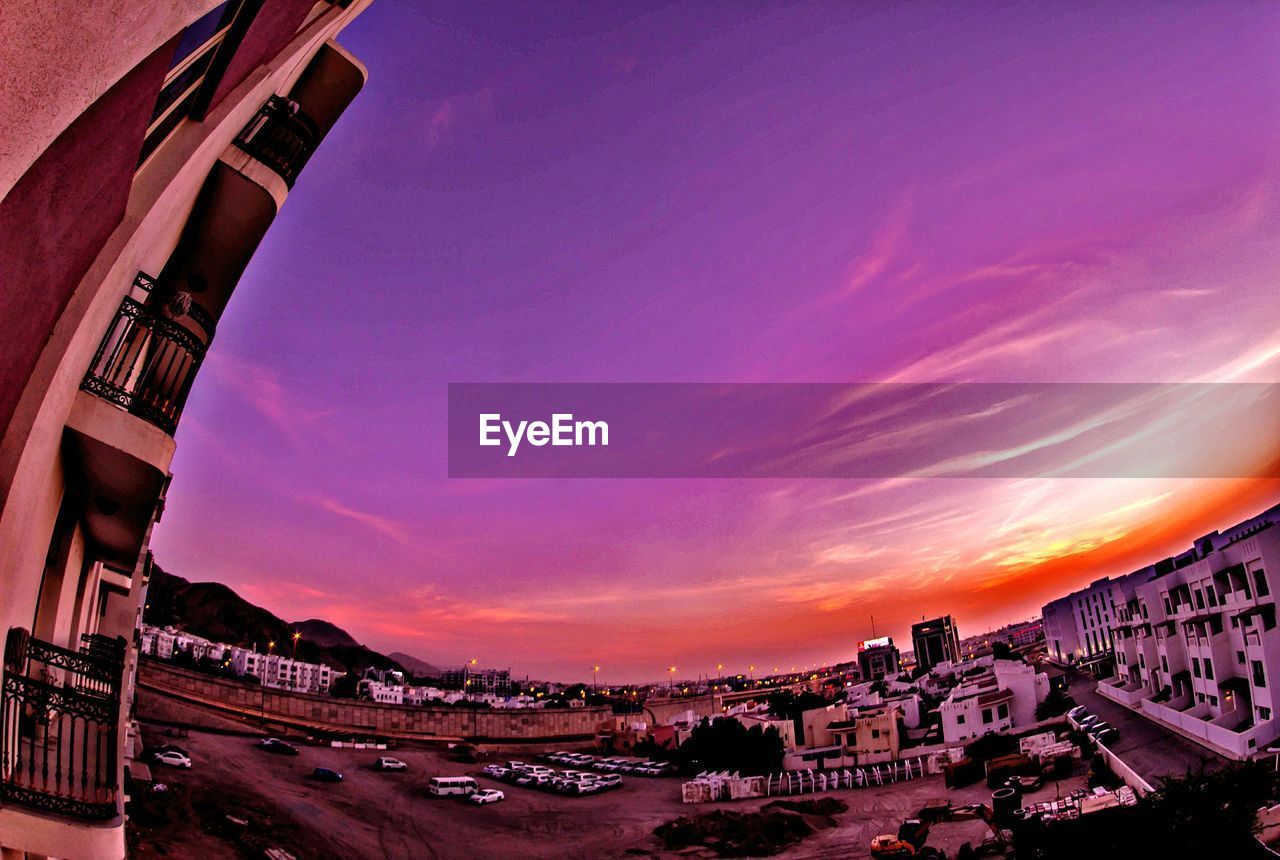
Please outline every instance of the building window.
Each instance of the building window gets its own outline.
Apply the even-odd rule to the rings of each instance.
[[[234,23],[246,5],[244,0],[229,0],[211,10],[183,31],[155,105],[139,159],[140,166],[197,106],[207,83],[215,84],[226,64],[228,57],[219,55],[224,47],[232,53],[236,46],[229,43],[228,36]],[[250,8],[256,8],[257,3],[249,3]],[[248,17],[253,11],[246,11]]]
[[[997,714],[1000,719],[1004,719],[1008,718],[1009,714],[1009,709],[1007,704],[1002,703],[998,707]]]
[[[965,722],[965,717],[962,713],[957,716],[957,725],[963,725]]]
[[[1161,667],[1163,671],[1168,672],[1169,670],[1167,659],[1166,655],[1161,655],[1160,662],[1161,660]]]
[[[1194,592],[1196,607],[1201,610],[1205,609],[1205,603],[1203,594],[1198,588]]]
[[[1201,677],[1201,672],[1199,658],[1192,657],[1192,670],[1193,676],[1197,678]]]
[[[1245,651],[1238,651],[1236,652],[1238,663],[1243,665],[1246,660]]]
[[[1262,661],[1252,661],[1251,664],[1254,687],[1266,688],[1265,673]]]
[[[1204,678],[1211,680],[1214,678],[1212,662],[1210,658],[1206,657],[1204,660]]]
[[[993,714],[992,710],[988,708],[982,710],[982,720],[984,724],[990,724],[993,720]]]
[[[1264,570],[1258,569],[1253,572],[1256,588],[1257,597],[1265,597],[1269,595],[1269,587],[1266,579]]]
[[[1217,605],[1216,593],[1214,588],[1212,586],[1205,588],[1205,596],[1209,606],[1212,607],[1216,607]]]
[[[1214,707],[1217,707],[1219,703],[1218,697],[1215,695],[1211,695],[1207,698],[1209,698],[1209,704]]]
[[[1260,721],[1266,721],[1271,719],[1271,713],[1270,708],[1259,706],[1257,709],[1258,717]]]
[[[1197,693],[1196,698],[1197,702],[1202,703],[1205,701],[1205,695],[1202,693]]]

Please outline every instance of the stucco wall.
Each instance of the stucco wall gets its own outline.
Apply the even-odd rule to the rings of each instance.
[[[0,198],[71,123],[144,60],[189,24],[218,4],[219,0],[152,0],[143,4],[132,0],[42,0],[38,2],[0,1],[0,69],[0,128],[7,130],[0,137]]]
[[[0,427],[6,426],[48,335],[77,284],[124,215],[142,139],[174,46],[169,41],[124,77],[59,136],[0,203],[0,317],[6,320],[0,339]]]
[[[405,737],[458,737],[497,741],[525,741],[592,736],[598,724],[613,717],[610,708],[520,710],[407,707],[292,693],[205,675],[148,659],[142,661],[138,682],[143,687],[213,703],[251,715],[263,714],[267,720],[335,730]]]

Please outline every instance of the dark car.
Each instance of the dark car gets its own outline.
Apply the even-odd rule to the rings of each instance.
[[[344,781],[341,773],[333,769],[322,767],[318,767],[313,770],[312,778],[318,781],[335,783]]]
[[[1094,735],[1094,739],[1105,746],[1112,746],[1119,738],[1119,731],[1113,727],[1108,727]]]
[[[267,738],[259,743],[259,747],[264,750],[276,754],[294,756],[300,755],[297,747],[287,742],[274,738]]]

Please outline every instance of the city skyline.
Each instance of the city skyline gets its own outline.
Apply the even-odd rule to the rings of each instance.
[[[160,565],[188,578],[222,581],[284,618],[326,617],[380,651],[402,650],[439,665],[476,656],[552,678],[603,665],[601,680],[661,679],[665,666],[809,665],[844,659],[875,628],[902,644],[919,616],[955,615],[962,634],[995,627],[1097,577],[1135,569],[1280,498],[1276,479],[1165,480],[451,481],[445,477],[444,388],[449,381],[1277,381],[1277,180],[1269,161],[1280,131],[1270,53],[1274,8],[1074,10],[1047,21],[1015,9],[766,10],[748,20],[719,7],[549,15],[443,7],[431,14],[384,0],[343,36],[373,71],[364,93],[319,151],[251,264],[184,416],[166,515],[153,537]],[[1254,474],[1274,474],[1274,451],[1259,450]]]

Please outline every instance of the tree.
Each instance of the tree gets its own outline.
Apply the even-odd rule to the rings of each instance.
[[[1035,712],[1036,720],[1045,720],[1062,715],[1075,704],[1073,699],[1061,689],[1053,689],[1042,702],[1037,705]]]
[[[353,672],[348,672],[337,677],[333,682],[330,688],[330,696],[337,698],[355,699],[357,697],[358,683],[359,680]]]
[[[690,736],[677,750],[676,759],[688,773],[705,770],[722,771],[735,771],[745,774],[763,774],[781,770],[784,752],[781,737],[775,728],[756,725],[749,729],[736,719],[723,717],[712,720],[705,718],[693,729]]]

